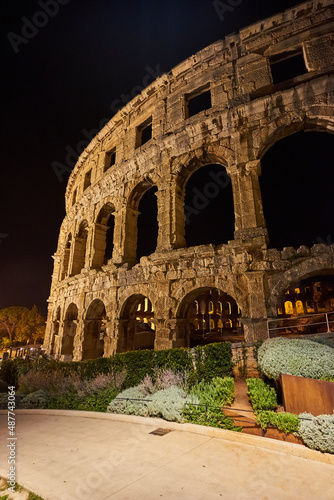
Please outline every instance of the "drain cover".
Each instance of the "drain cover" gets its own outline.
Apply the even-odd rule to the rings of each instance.
[[[167,434],[173,430],[169,429],[159,428],[149,433],[151,434],[159,436],[163,436]]]

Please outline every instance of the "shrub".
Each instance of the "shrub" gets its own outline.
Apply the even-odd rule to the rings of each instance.
[[[327,381],[334,382],[334,377],[321,377],[321,380]]]
[[[191,381],[193,383],[202,380],[209,381],[215,377],[219,377],[232,376],[233,372],[232,354],[230,342],[217,343],[209,344],[203,347],[202,346],[198,346],[194,349],[195,373],[192,374]]]
[[[242,428],[241,427],[235,426],[232,418],[225,416],[222,410],[218,408],[207,408],[189,403],[185,405],[183,412],[183,416],[185,421],[189,423],[219,428],[241,432]]]
[[[9,384],[7,385],[18,387],[18,379],[20,368],[20,366],[24,367],[25,366],[29,366],[30,362],[21,358],[15,358],[11,359],[3,360],[0,366],[0,379]]]
[[[308,413],[299,414],[301,420],[299,429],[297,433],[303,440],[306,445],[312,449],[333,454],[334,452],[334,414],[330,415],[324,415],[314,416]]]
[[[123,385],[124,389],[136,386],[148,375],[154,379],[156,369],[169,370],[173,372],[189,373],[189,380],[192,384],[204,378],[208,381],[217,376],[228,376],[232,375],[233,364],[232,363],[231,344],[222,342],[192,349],[187,348],[171,349],[159,351],[146,350],[115,354],[108,358],[101,358],[71,363],[65,363],[49,359],[27,360],[20,358],[11,359],[3,361],[0,368],[0,379],[18,388],[19,376],[23,376],[28,373],[57,374],[55,378],[75,376],[83,380],[93,380],[97,375],[122,372],[126,369],[126,375]],[[35,387],[29,389],[31,393],[40,388]]]
[[[183,419],[183,410],[184,406],[190,399],[182,388],[173,386],[158,391],[150,397],[150,401],[148,403],[148,412],[151,417],[161,417],[169,421],[181,422]]]
[[[111,413],[115,413],[133,415],[144,416],[148,416],[148,411],[147,402],[143,401],[145,398],[142,392],[137,387],[133,387],[125,390],[117,395],[115,399],[108,405],[107,412]]]
[[[218,407],[231,404],[234,400],[234,379],[231,377],[215,377],[208,383],[202,380],[202,381],[198,383],[192,388],[190,393],[193,398],[198,398],[199,404]]]
[[[311,339],[309,339],[313,342],[319,343],[323,345],[330,346],[328,347],[334,348],[334,342],[333,338],[315,337]]]
[[[111,387],[107,387],[98,391],[97,393],[80,396],[74,393],[72,394],[69,393],[61,396],[52,396],[47,399],[46,404],[42,403],[41,408],[56,409],[64,409],[86,411],[106,412],[110,401],[116,397],[119,391],[115,388]]]
[[[23,375],[19,375],[19,386],[18,393],[23,394],[27,394],[34,393],[41,390],[47,392],[51,394],[59,394],[69,392],[73,389],[73,379],[67,378],[61,374],[56,372],[44,373],[31,371]]]
[[[167,389],[174,386],[179,387],[184,389],[186,385],[186,381],[188,376],[188,372],[174,372],[170,369],[155,369],[154,373],[156,378],[155,383],[155,389],[158,390]]]
[[[193,361],[192,357],[191,350],[187,348],[177,348],[173,349],[170,349],[158,351],[155,351],[155,355],[154,360],[155,367],[162,369],[169,369],[175,372],[189,372],[193,367]]]
[[[262,372],[269,378],[278,379],[281,373],[312,378],[330,377],[334,377],[334,352],[332,348],[309,340],[301,339],[293,339],[276,338],[265,341],[259,349],[258,356],[258,361]]]
[[[8,384],[4,381],[0,379],[0,393],[8,393]]]
[[[278,405],[277,401],[277,397],[275,389],[270,387],[261,379],[253,378],[246,379],[247,385],[249,398],[255,413],[263,411],[272,410],[276,409]]]
[[[272,425],[277,428],[281,431],[286,433],[286,434],[298,431],[300,423],[300,421],[297,415],[286,412],[277,413],[273,411],[263,411],[256,416],[256,422],[260,425],[262,429],[266,429],[268,425]]]
[[[147,374],[146,375],[143,380],[137,387],[144,397],[155,392],[155,385],[152,379],[152,377]]]
[[[42,389],[40,389],[25,396],[22,402],[23,407],[28,409],[33,408],[42,408],[46,406],[49,398],[47,393]]]
[[[4,409],[7,410],[8,408],[8,393],[1,393],[0,396],[0,409]],[[15,409],[19,409],[23,407],[22,404],[23,398],[24,400],[23,396],[16,394],[15,399]]]

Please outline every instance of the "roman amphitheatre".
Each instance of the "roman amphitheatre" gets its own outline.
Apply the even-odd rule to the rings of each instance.
[[[281,140],[303,133],[330,135],[334,127],[334,50],[333,39],[334,10],[332,0],[307,2],[245,28],[203,49],[158,78],[118,112],[95,137],[81,155],[70,176],[66,191],[66,215],[61,226],[54,262],[45,344],[48,354],[63,361],[90,359],[138,349],[162,349],[191,346],[216,341],[249,342],[268,338],[268,319],[334,312],[334,247],[330,241],[276,248],[272,245],[263,206],[262,165],[265,157]],[[215,214],[205,219],[208,204],[215,205]]]

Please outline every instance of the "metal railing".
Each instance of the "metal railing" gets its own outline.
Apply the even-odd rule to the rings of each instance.
[[[328,312],[324,313],[316,313],[302,316],[284,317],[272,319],[268,319],[267,325],[268,327],[268,334],[270,338],[279,336],[292,334],[293,335],[298,335],[322,333],[329,333],[334,332],[334,312]]]

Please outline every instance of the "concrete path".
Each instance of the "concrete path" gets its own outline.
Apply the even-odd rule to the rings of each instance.
[[[162,420],[94,413],[32,410],[20,410],[16,414],[17,442],[17,482],[48,500],[158,500],[208,500],[215,499],[238,500],[306,500],[310,499],[332,500],[334,496],[334,456],[318,453],[301,446],[223,430],[168,423]],[[8,475],[7,452],[7,414],[1,411],[0,418],[1,429],[0,476]],[[173,430],[162,436],[149,434],[159,426]]]

